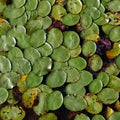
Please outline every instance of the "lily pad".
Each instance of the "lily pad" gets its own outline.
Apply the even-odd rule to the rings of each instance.
[[[57,120],[57,118],[56,114],[52,113],[47,113],[43,115],[42,115],[39,120]]]

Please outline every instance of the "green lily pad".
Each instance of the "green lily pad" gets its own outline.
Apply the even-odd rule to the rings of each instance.
[[[49,108],[48,110],[47,100],[48,94],[49,93],[43,92],[39,94],[38,97],[39,103],[35,106],[33,108],[34,112],[38,115],[42,115],[48,112]]]
[[[84,86],[83,86],[79,83],[71,83],[67,85],[65,90],[66,92],[66,94],[71,95],[79,95],[84,96],[86,92],[86,90]]]
[[[9,72],[2,74],[2,76],[0,78],[0,84],[1,82],[0,87],[3,87],[7,89],[13,89],[13,87],[15,87],[20,78],[20,75],[14,72]]]
[[[6,106],[2,108],[0,112],[2,120],[3,119],[4,120],[8,120],[12,119],[17,120],[23,120],[23,119],[25,116],[25,112],[22,107],[14,106],[10,105],[6,105]]]
[[[120,7],[119,4],[120,6],[120,1],[118,0],[115,0],[108,2],[107,7],[107,9],[113,12],[119,12],[120,11]]]
[[[75,120],[90,120],[90,118],[86,115],[83,113],[79,114],[81,115],[77,114],[74,119]]]
[[[46,34],[44,30],[38,30],[34,32],[33,32],[29,41],[30,41],[31,46],[35,47],[36,48],[43,45],[45,43],[46,39]]]
[[[72,58],[68,61],[69,65],[70,66],[71,66],[79,70],[82,70],[86,68],[87,64],[86,60],[84,58],[80,57],[75,57],[77,58]]]
[[[33,72],[39,76],[45,75],[49,73],[52,67],[52,62],[51,58],[47,57],[42,57],[38,59],[34,62],[33,67]],[[38,68],[38,66],[39,66],[39,67]]]
[[[120,41],[119,35],[120,33],[120,26],[117,26],[112,29],[111,30],[109,34],[109,37],[112,42],[116,42]]]
[[[56,114],[52,113],[47,113],[43,115],[38,119],[41,120],[57,120],[57,118]]]
[[[119,120],[120,116],[120,112],[114,112],[113,115],[112,113],[108,119],[109,120]]]
[[[44,17],[48,15],[50,13],[51,9],[51,5],[49,1],[40,1],[38,5],[38,8],[37,8],[39,16]]]
[[[3,35],[0,37],[0,51],[8,51],[15,46],[16,42],[15,38],[11,36]]]
[[[37,59],[41,57],[41,56],[38,50],[34,48],[30,47],[31,48],[27,48],[23,51],[25,52],[23,53],[25,58],[30,61],[32,65],[33,65],[33,64]]]
[[[98,115],[94,115],[92,118],[92,120],[105,120],[105,118],[100,114],[96,114]]]
[[[57,48],[58,47],[62,44],[63,40],[63,35],[61,31],[57,28],[53,28],[48,32],[48,36],[47,41],[53,48]]]
[[[52,8],[51,15],[54,19],[62,21],[62,17],[67,14],[66,10],[63,6],[59,5],[54,5]]]
[[[26,0],[13,0],[13,3],[16,8],[19,8],[23,6],[26,2]]]
[[[23,57],[23,53],[22,53],[21,49],[18,48],[18,47],[14,47],[8,51],[8,55],[7,56],[11,61],[15,58],[19,57]]]
[[[48,43],[46,42],[44,45],[36,49],[40,52],[40,54],[43,56],[48,56],[52,54],[53,50],[52,46]]]
[[[79,73],[79,72],[76,68],[68,66],[64,67],[61,69],[67,73],[67,77],[66,82],[70,83],[78,81],[80,76]]]
[[[38,0],[27,0],[26,4],[25,5],[26,10],[27,10],[31,11],[36,9],[38,4]]]
[[[9,22],[8,21],[3,19],[2,23],[1,21],[0,24],[0,36],[3,35],[5,35],[8,30],[9,30],[10,26]]]
[[[4,56],[1,56],[0,54],[0,72],[5,73],[12,71],[11,70],[11,63],[9,59]]]
[[[81,12],[82,8],[82,2],[79,0],[71,0],[73,1],[69,0],[67,2],[67,8],[69,12],[73,14],[77,14]]]
[[[69,13],[67,14],[62,18],[62,22],[66,25],[68,26],[72,26],[78,23],[80,18],[80,17],[77,13],[77,15]]]
[[[103,65],[103,62],[100,56],[96,54],[94,54],[94,55],[90,57],[88,62],[91,69],[96,72],[97,71],[101,69]]]
[[[0,12],[1,14],[6,6],[6,1],[2,1],[2,0],[0,2]]]
[[[4,88],[0,88],[0,105],[4,103],[7,99],[9,94],[8,95],[8,91]]]
[[[88,7],[94,7],[99,8],[100,4],[100,0],[95,0],[89,1],[91,0],[86,0],[85,3]]]
[[[109,75],[105,72],[99,72],[97,76],[97,79],[101,80],[104,86],[104,87],[108,85],[109,81]]]
[[[105,104],[112,104],[118,100],[119,94],[115,89],[111,88],[104,88],[104,90],[103,88],[99,94],[98,92],[98,96],[97,94],[99,100],[100,100]]]
[[[80,77],[78,81],[76,82],[79,83],[84,86],[85,86],[89,85],[92,81],[93,80],[93,76],[92,73],[88,72],[90,71],[83,70],[81,71],[80,72]]]
[[[120,69],[120,61],[119,63],[120,59],[120,55],[116,57],[115,62],[118,68]]]
[[[77,96],[72,95],[68,95],[64,97],[64,104],[65,108],[66,108],[71,111],[80,111],[84,110],[87,106],[87,103],[85,99],[80,95],[75,95]]]
[[[48,95],[47,100],[48,109],[51,110],[56,110],[60,108],[62,106],[63,102],[63,96],[61,92],[59,91],[54,91]],[[53,103],[53,101],[54,101],[54,102]]]
[[[31,67],[30,63],[27,59],[23,58],[14,58],[12,62],[12,67],[14,68],[12,68],[14,72],[16,72],[20,74],[27,74],[31,71]]]
[[[93,94],[89,93],[85,96],[85,101],[86,99],[87,103],[86,111],[92,114],[97,114],[101,112],[103,108],[103,106],[101,102],[99,101],[97,96]]]
[[[7,5],[3,11],[3,15],[7,18],[17,18],[23,15],[25,11],[25,7],[23,6],[19,8],[17,8],[12,4],[8,4],[10,5]]]
[[[90,93],[96,94],[100,92],[102,90],[103,86],[103,84],[101,80],[99,79],[94,79],[89,85],[89,89]],[[97,87],[96,88],[96,86],[97,86]]]
[[[64,62],[68,61],[69,57],[70,59],[70,54],[68,49],[65,47],[61,45],[61,46],[53,50],[53,53],[51,54],[51,58],[56,61],[59,62]]]
[[[41,84],[41,83],[43,79],[43,77],[41,76],[39,76],[32,72],[30,72],[27,77],[26,81],[26,85],[30,88],[35,87]]]
[[[46,84],[51,88],[55,88],[63,86],[66,81],[67,75],[64,71],[60,70],[56,70],[52,71],[47,77],[46,80]]]
[[[82,50],[83,55],[87,57],[90,57],[95,54],[96,50],[97,46],[96,48],[96,43],[92,41],[87,41],[83,43]]]
[[[74,49],[78,47],[80,43],[80,38],[78,34],[76,32],[72,31],[67,31],[64,35],[64,41],[63,42],[64,46],[65,46],[70,49]]]

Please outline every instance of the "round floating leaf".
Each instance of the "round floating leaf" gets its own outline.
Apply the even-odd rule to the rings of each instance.
[[[120,36],[119,38],[120,32],[120,26],[117,26],[112,29],[111,30],[109,34],[109,37],[112,42],[116,42],[120,41]]]
[[[2,108],[0,112],[2,120],[3,119],[4,120],[8,120],[12,119],[17,120],[23,120],[25,116],[25,112],[22,107],[14,106],[10,105],[6,105],[6,106]]]
[[[1,19],[0,17],[0,22],[1,20],[0,25],[0,36],[3,35],[5,35],[8,30],[10,27],[10,25],[8,21],[4,19]]]
[[[22,94],[22,101],[23,105],[27,108],[32,108],[35,100],[37,96],[38,90],[37,88],[31,88],[33,89],[29,89]]]
[[[49,87],[54,88],[60,87],[66,82],[66,78],[67,76],[65,72],[60,70],[55,70],[53,71],[47,76],[46,83]]]
[[[67,66],[63,68],[63,72],[64,70],[67,74],[67,77],[66,82],[68,82],[69,83],[78,81],[80,76],[79,73],[79,72],[76,68]]]
[[[86,99],[88,106],[87,104],[86,111],[92,114],[97,114],[101,112],[103,107],[102,103],[99,101],[97,96],[93,94],[89,93],[85,96],[85,100]]]
[[[62,43],[63,41],[63,35],[61,31],[57,28],[53,28],[48,32],[48,36],[47,41],[50,45],[51,44],[52,47],[55,48],[59,47]]]
[[[80,44],[77,48],[73,49],[70,50],[70,54],[71,58],[78,57],[80,55],[81,51],[81,47]]]
[[[85,3],[86,5],[90,7],[94,7],[98,8],[100,5],[100,0],[95,0],[89,1],[91,0],[86,0]]]
[[[14,58],[12,62],[13,71],[21,74],[27,74],[31,71],[31,67],[30,63],[27,59],[21,58]]]
[[[16,7],[12,4],[8,4],[10,5],[7,5],[3,11],[3,15],[7,18],[17,18],[23,15],[25,11],[25,7],[24,6],[19,8],[14,8]]]
[[[82,2],[79,0],[71,0],[73,1],[69,0],[67,2],[67,8],[69,12],[73,14],[77,14],[81,12],[80,11],[82,10]]]
[[[78,81],[77,82],[84,86],[86,86],[90,84],[93,79],[93,76],[89,71],[83,70],[81,71],[80,72],[80,77]]]
[[[38,30],[34,32],[33,32],[29,41],[30,41],[31,46],[36,47],[34,48],[41,46],[45,43],[46,39],[46,34],[44,30]]]
[[[92,41],[86,41],[85,43],[84,41],[82,48],[82,52],[84,56],[89,57],[93,55],[94,53],[95,55],[96,49],[96,43]]]
[[[36,9],[38,4],[38,0],[27,0],[26,4],[25,5],[26,10],[27,10],[31,11]]]
[[[90,118],[86,115],[82,113],[79,115],[77,114],[74,119],[75,120],[90,120]]]
[[[73,58],[68,61],[69,65],[70,66],[71,66],[79,70],[84,70],[82,69],[86,68],[87,64],[86,60],[84,58],[80,57],[75,57],[77,58]]]
[[[120,6],[120,1],[118,0],[115,0],[108,2],[107,7],[107,9],[113,12],[119,12],[120,11],[120,7],[119,4]]]
[[[47,57],[42,57],[38,59],[34,62],[33,67],[33,72],[39,76],[45,75],[50,71],[52,66],[52,62],[51,58]]]
[[[2,35],[0,38],[0,51],[8,51],[13,47],[15,46],[16,42],[15,38],[11,36]]]
[[[11,63],[9,59],[4,56],[1,56],[0,54],[0,72],[4,73],[12,71],[11,70]]]
[[[120,92],[120,78],[116,76],[112,75],[110,75],[110,79],[108,85],[107,86],[116,90],[116,91]]]
[[[87,107],[87,103],[85,99],[80,95],[75,95],[77,96],[72,95],[68,95],[64,97],[64,104],[67,109],[71,111],[82,111],[83,110]]]
[[[13,3],[16,8],[20,8],[21,7],[25,4],[26,0],[13,0]]]
[[[41,81],[42,83],[43,78],[41,75],[41,77],[36,75],[35,73],[31,72],[30,72],[27,77],[26,82],[27,86],[30,88],[35,87],[39,85],[40,85]]]
[[[2,104],[7,100],[8,96],[9,95],[7,90],[4,88],[0,88],[0,104]]]
[[[14,47],[8,51],[8,55],[7,56],[11,61],[15,58],[19,57],[23,57],[23,53],[22,53],[21,49],[18,48],[18,47]]]
[[[24,57],[30,61],[32,65],[40,56],[41,58],[41,56],[38,50],[34,48],[30,47],[31,48],[26,48],[24,51]]]
[[[47,99],[47,103],[49,110],[56,110],[60,108],[62,106],[63,102],[63,96],[61,92],[59,91],[54,91],[48,95]],[[54,102],[53,103],[53,101],[54,101]]]
[[[37,8],[39,16],[44,17],[48,15],[50,13],[51,9],[51,5],[49,1],[40,1],[38,5],[38,8]]]
[[[68,49],[63,46],[61,46],[53,50],[53,52],[51,56],[53,60],[60,62],[64,62],[68,61],[69,57],[70,59],[70,54]]]
[[[62,21],[62,17],[67,14],[66,10],[63,6],[59,5],[54,5],[52,8],[51,15],[54,19]]]
[[[96,116],[95,114],[92,118],[92,120],[105,120],[105,119],[102,115],[98,114]]]
[[[79,83],[71,83],[67,85],[65,90],[66,92],[66,94],[72,95],[70,94],[75,95],[79,95],[84,96],[86,92],[86,90],[84,86],[83,86]]]
[[[109,81],[109,75],[105,72],[101,72],[97,75],[97,79],[101,80],[105,88],[106,85],[108,85]]]
[[[103,90],[99,93],[98,93],[97,97],[98,95],[99,100],[100,100],[105,104],[111,104],[117,101],[118,97],[119,97],[119,93],[115,90],[112,88],[106,88],[102,89]]]
[[[47,111],[48,113],[49,108],[48,110],[47,100],[48,94],[49,93],[43,92],[39,94],[38,97],[39,103],[35,106],[33,108],[34,112],[38,115],[45,114]]]
[[[86,14],[82,14],[81,17],[81,25],[83,29],[85,29],[89,27],[90,27],[90,26],[92,23],[92,17]]]
[[[101,69],[103,64],[103,62],[100,56],[96,54],[95,54],[91,57],[90,57],[88,62],[91,69],[96,72],[97,71]]]
[[[53,70],[58,70],[68,66],[68,63],[66,62],[54,62],[53,65]]]
[[[14,72],[8,72],[6,73],[5,73],[1,76],[0,81],[1,85],[0,83],[0,87],[3,87],[7,89],[11,89],[16,86],[16,85],[20,78],[20,75]]]
[[[120,59],[120,55],[116,57],[118,58],[115,59],[115,62],[118,68],[120,69],[120,61],[119,63]]]
[[[57,118],[56,114],[52,113],[47,113],[43,115],[38,119],[41,120],[57,120]]]
[[[52,46],[48,43],[46,42],[44,45],[36,49],[40,52],[40,54],[43,56],[48,56],[52,54],[53,50]]]
[[[78,47],[80,43],[80,38],[78,34],[74,31],[67,31],[64,35],[64,39],[63,43],[66,47],[70,49],[74,49]]]
[[[115,112],[113,113],[112,113],[108,119],[109,120],[119,120],[120,116],[120,112]]]
[[[103,84],[101,80],[99,79],[94,79],[89,85],[89,89],[90,93],[96,94],[100,92],[102,90],[103,86]],[[96,86],[97,86],[97,87],[96,88]]]
[[[70,13],[66,14],[62,19],[63,23],[68,26],[72,26],[78,23],[80,18],[81,17],[77,14],[78,15],[74,15]]]

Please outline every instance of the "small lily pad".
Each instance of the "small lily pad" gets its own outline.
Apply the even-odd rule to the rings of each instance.
[[[119,120],[120,116],[120,112],[114,112],[113,115],[112,113],[108,119],[109,120]]]
[[[64,104],[67,109],[71,111],[75,111],[73,112],[77,111],[81,111],[83,110],[87,107],[87,103],[85,99],[80,95],[75,95],[77,96],[72,95],[68,95],[64,97]]]
[[[43,115],[42,115],[39,120],[57,120],[57,118],[56,114],[52,113],[47,113]]]
[[[98,92],[98,96],[97,94],[99,100],[100,100],[105,104],[112,104],[117,101],[117,100],[119,96],[119,94],[115,89],[111,88],[104,88],[104,90],[103,88],[99,94]]]
[[[120,59],[120,55],[116,57],[118,58],[115,59],[115,62],[118,68],[120,69],[120,61],[119,63]]]
[[[95,0],[89,1],[91,0],[86,0],[85,3],[88,7],[94,7],[99,8],[100,4],[100,0]]]
[[[9,95],[7,90],[4,88],[0,88],[0,104],[2,104],[7,100],[8,96]]]
[[[90,120],[90,118],[86,115],[83,113],[79,114],[81,115],[77,114],[74,119],[75,120]]]
[[[14,4],[16,8],[20,8],[21,7],[25,4],[26,0],[13,0],[13,4]]]
[[[92,118],[92,120],[105,120],[105,118],[100,114],[96,114],[98,115],[94,115]]]
[[[50,88],[55,88],[60,87],[66,82],[67,74],[63,71],[59,70],[55,70],[53,71],[47,76],[46,83]]]
[[[74,67],[79,70],[82,70],[86,68],[87,64],[86,60],[84,58],[80,57],[75,57],[77,58],[72,58],[68,61],[69,65],[70,66]]]
[[[49,73],[52,67],[52,62],[51,58],[47,57],[43,57],[39,58],[34,62],[33,67],[33,72],[39,76],[45,75]]]
[[[47,101],[48,109],[51,110],[56,110],[60,108],[62,106],[63,102],[63,96],[61,92],[59,91],[54,91],[48,95]],[[53,101],[54,101],[54,102],[53,103]]]

